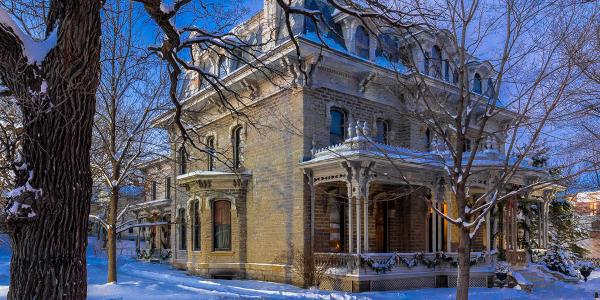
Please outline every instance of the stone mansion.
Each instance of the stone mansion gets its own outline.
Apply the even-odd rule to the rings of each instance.
[[[170,111],[155,120],[155,125],[168,129],[171,156],[147,162],[141,166],[147,177],[145,202],[134,206],[140,220],[170,220],[171,225],[161,227],[155,234],[161,237],[152,247],[171,248],[171,264],[190,273],[217,278],[245,278],[301,284],[303,279],[298,274],[298,257],[313,257],[316,263],[327,264],[331,269],[318,284],[322,288],[355,291],[396,289],[422,287],[451,287],[456,285],[456,269],[452,263],[458,246],[457,231],[429,208],[422,197],[433,197],[438,208],[451,215],[456,212],[449,189],[443,182],[444,169],[428,162],[435,140],[425,125],[405,117],[406,99],[397,81],[409,81],[416,71],[426,75],[427,84],[451,97],[456,94],[455,73],[449,62],[457,51],[444,42],[444,33],[419,32],[416,36],[427,55],[410,43],[402,45],[388,38],[378,38],[359,21],[316,0],[299,1],[308,9],[321,9],[328,23],[324,37],[329,47],[322,47],[315,37],[315,25],[296,15],[293,25],[304,61],[298,62],[294,44],[278,27],[280,12],[274,1],[266,0],[263,9],[249,20],[232,29],[238,34],[263,45],[261,59],[285,73],[283,79],[268,79],[254,69],[211,51],[196,51],[193,55],[210,62],[201,67],[221,77],[226,85],[244,95],[243,112],[248,118],[235,117],[220,106],[214,90],[190,73],[183,92],[184,109],[196,112],[186,122],[195,129],[195,136],[207,150],[201,151],[181,143]],[[528,256],[518,241],[517,204],[524,197],[516,196],[489,215],[474,237],[471,286],[491,286],[496,256],[501,250],[513,266],[526,265]],[[490,174],[505,157],[503,126],[515,116],[507,110],[498,113],[488,129],[490,133],[477,156],[477,169],[486,171],[469,185],[474,194],[484,191],[492,178]],[[473,93],[477,97],[486,97],[494,70],[488,62],[470,63]],[[531,238],[539,248],[545,247],[549,193],[539,191],[526,198],[539,208],[540,235]],[[391,49],[402,48],[419,66],[417,71],[404,66],[400,55],[384,55],[380,41],[392,43]],[[545,175],[543,170],[522,163],[522,171],[515,176],[514,185],[522,185],[531,177]],[[385,272],[365,266],[374,262],[388,267]],[[310,71],[308,79],[298,72],[300,62]],[[273,31],[278,38],[268,41]],[[441,258],[447,263],[432,264]]]

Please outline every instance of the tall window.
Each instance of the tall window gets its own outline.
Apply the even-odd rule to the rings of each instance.
[[[495,91],[493,82],[491,78],[488,78],[487,83],[487,96],[491,98],[493,95]]]
[[[170,177],[166,177],[165,180],[165,199],[171,199],[171,179]]]
[[[193,203],[192,208],[192,220],[193,232],[192,236],[193,250],[195,251],[199,251],[200,249],[200,220],[199,211],[200,213],[199,206],[199,200],[195,200]]]
[[[425,51],[424,54],[424,64],[423,69],[424,67],[423,73],[427,75],[431,74],[430,73],[430,56],[429,52]]]
[[[459,74],[457,69],[454,69],[453,74],[453,83],[456,84],[458,83],[459,78]]]
[[[211,136],[206,139],[207,156],[207,170],[209,171],[213,171],[214,169],[214,157],[215,153],[214,138],[215,137]]]
[[[179,151],[179,174],[183,174],[187,173],[187,157],[186,152],[184,147],[181,147]]]
[[[441,49],[437,46],[433,46],[431,56],[433,68],[433,73],[432,75],[437,78],[441,78],[442,76],[442,54]]]
[[[222,55],[219,59],[218,64],[218,76],[221,77],[221,78],[226,76],[227,74],[227,69],[226,58],[223,56]]]
[[[187,248],[186,224],[185,209],[180,207],[179,212],[179,246],[180,250],[186,250]]]
[[[476,93],[481,94],[482,92],[482,81],[481,77],[477,72],[474,76],[473,85],[473,92]]]
[[[241,166],[242,150],[242,132],[243,128],[240,126],[234,129],[233,134],[232,147],[233,145],[233,164],[234,168],[238,168]]]
[[[156,200],[157,198],[157,183],[156,181],[152,181],[151,192],[152,200]]]
[[[230,211],[231,205],[229,201],[225,200],[214,201],[213,218],[213,222],[214,226],[213,230],[214,234],[214,250],[231,250],[231,215]]]
[[[431,151],[431,141],[432,143],[431,136],[431,132],[429,128],[427,128],[425,132],[424,142],[426,151]]]
[[[332,108],[330,112],[330,144],[333,145],[338,144],[343,142],[345,138],[346,126],[346,117],[344,112],[336,108]]]
[[[363,58],[368,59],[369,59],[370,47],[370,41],[369,36],[367,32],[363,26],[358,26],[355,33],[355,45],[356,55]]]
[[[389,128],[390,127],[388,122],[387,121],[382,119],[378,119],[376,122],[377,133],[376,137],[376,141],[379,143],[388,144]]]
[[[463,152],[466,152],[471,151],[471,140],[467,138],[464,138],[463,143]]]
[[[450,71],[449,62],[450,61],[446,60],[444,62],[444,80],[448,82],[450,82]]]

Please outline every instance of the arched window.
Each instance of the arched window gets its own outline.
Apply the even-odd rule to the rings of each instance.
[[[477,73],[475,73],[473,81],[473,92],[476,93],[481,94],[482,92],[482,81],[481,76]]]
[[[187,248],[186,224],[185,208],[181,208],[180,207],[179,212],[179,220],[178,224],[179,228],[179,249],[182,250],[186,250]]]
[[[201,244],[200,243],[201,239],[200,234],[200,215],[199,217],[200,209],[200,202],[199,200],[195,200],[192,205],[192,217],[191,215],[193,229],[192,236],[193,251],[199,251],[200,249]]]
[[[227,74],[227,68],[226,59],[224,56],[220,56],[219,58],[218,67],[218,76],[221,77],[221,78],[226,76]]]
[[[233,167],[237,169],[237,168],[241,167],[242,151],[242,131],[243,129],[240,125],[233,130],[232,136],[233,156]]]
[[[214,165],[215,145],[214,140],[215,140],[213,136],[209,136],[206,141],[207,165],[207,170],[209,171],[213,171],[214,169]]]
[[[179,151],[179,175],[187,173],[187,156],[186,151],[184,147],[181,147]]]
[[[367,32],[363,26],[359,26],[356,28],[355,37],[355,48],[356,52],[355,54],[362,58],[369,59],[370,47],[370,41],[369,36]]]
[[[376,57],[382,57],[386,58],[390,62],[396,63],[400,61],[400,55],[398,43],[396,38],[395,38],[390,34],[383,34],[379,36],[379,43],[376,52]]]
[[[213,65],[210,61],[206,60],[203,64],[201,70],[206,73],[214,74]],[[201,76],[199,76],[199,84],[200,90],[209,86],[207,79],[206,79]]]
[[[214,250],[226,251],[231,250],[231,205],[229,201],[225,200],[214,201],[213,208],[213,222],[214,226],[213,230],[214,234]]]
[[[337,108],[331,108],[330,115],[330,144],[333,145],[341,143],[345,140],[346,124],[346,118],[345,113],[341,110]]]
[[[432,75],[437,78],[442,78],[442,53],[440,48],[437,45],[432,47],[431,55],[432,65],[433,66],[432,70],[433,74]]]
[[[376,130],[377,128],[376,137],[376,141],[379,143],[388,144],[389,126],[389,122],[386,122],[388,121],[382,119],[378,119],[376,122]]]
[[[233,56],[230,58],[229,63],[230,61],[229,69],[229,73],[233,72],[239,68],[240,66],[241,68],[241,57],[242,59],[244,53],[243,52],[241,49],[236,49],[234,50],[233,51]]]

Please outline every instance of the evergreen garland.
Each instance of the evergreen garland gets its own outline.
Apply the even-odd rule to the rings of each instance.
[[[428,268],[435,268],[445,263],[454,267],[458,267],[458,260],[453,258],[442,252],[437,252],[434,259],[430,259],[425,257],[424,253],[420,252],[415,254],[411,259],[403,256],[398,253],[395,253],[384,262],[376,262],[371,256],[360,254],[360,260],[361,266],[368,266],[369,268],[377,273],[384,273],[390,271],[394,265],[399,265],[401,264],[410,269],[420,264],[425,266]],[[496,253],[494,252],[489,254],[484,251],[481,252],[470,260],[470,265],[472,266],[485,260],[488,255]]]

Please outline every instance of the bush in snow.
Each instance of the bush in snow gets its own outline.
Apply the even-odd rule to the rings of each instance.
[[[594,269],[594,266],[592,262],[586,261],[580,261],[576,263],[576,268],[581,274],[584,278],[584,282],[585,280],[587,283],[587,278],[591,273]]]
[[[504,261],[499,261],[496,263],[495,272],[496,273],[506,274],[510,273],[511,269],[510,265],[508,262]]]
[[[579,275],[577,269],[575,268],[576,264],[576,258],[574,254],[570,252],[566,251],[562,249],[556,249],[552,250],[549,250],[546,255],[542,259],[542,263],[546,265],[547,268],[551,270],[556,271],[569,276],[576,277]]]

